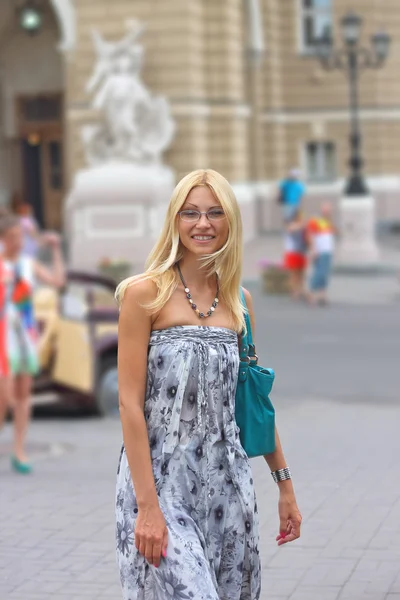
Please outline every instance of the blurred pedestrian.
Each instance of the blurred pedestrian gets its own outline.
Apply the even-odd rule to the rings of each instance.
[[[328,202],[324,202],[321,206],[320,215],[310,219],[307,229],[310,251],[310,261],[312,268],[310,283],[309,300],[311,304],[320,304],[324,305],[328,302],[327,293],[331,272],[335,242],[335,228],[332,219],[332,205]]]
[[[0,206],[0,220],[9,215],[10,215],[10,210],[5,206]],[[2,254],[3,250],[3,242],[0,235],[0,255]]]
[[[117,554],[124,600],[192,598],[196,600],[256,600],[260,598],[261,570],[259,556],[258,516],[250,462],[241,444],[235,420],[235,392],[239,371],[238,338],[245,325],[240,289],[242,258],[242,227],[239,207],[229,184],[218,172],[199,170],[189,174],[178,183],[169,205],[164,228],[148,260],[145,274],[123,281],[116,291],[121,305],[118,346],[120,409],[124,441],[118,467],[116,506]],[[264,457],[280,488],[278,546],[293,541],[300,536],[301,518],[277,432],[275,432],[276,449]],[[254,319],[251,295],[243,290],[253,329]]]
[[[286,221],[285,225],[284,248],[285,246],[284,265],[289,272],[291,296],[295,299],[301,299],[305,294],[304,286],[305,272],[307,261],[307,224],[300,209],[298,209],[293,214],[292,218]]]
[[[39,226],[33,214],[32,206],[26,203],[23,203],[17,206],[17,214],[19,215],[23,236],[23,244],[22,253],[33,258],[36,257],[39,248],[40,238]]]
[[[282,206],[284,221],[290,220],[295,212],[301,207],[302,200],[305,194],[306,189],[304,183],[300,180],[301,174],[300,169],[291,169],[288,174],[288,176],[279,184],[279,202]]]
[[[23,234],[20,219],[17,215],[8,214],[0,217],[0,235],[3,245],[2,253],[0,257],[0,429],[3,424],[8,405],[12,409],[14,417],[14,444],[11,462],[13,469],[20,473],[30,473],[32,469],[25,452],[25,444],[30,415],[32,379],[39,369],[37,346],[38,337],[33,308],[33,293],[36,280],[59,288],[64,285],[65,278],[63,260],[60,247],[60,240],[58,234],[47,234],[43,238],[44,243],[52,249],[52,268],[50,269],[31,257],[23,254]]]

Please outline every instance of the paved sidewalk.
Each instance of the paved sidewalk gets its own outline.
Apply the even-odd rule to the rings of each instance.
[[[304,519],[302,538],[291,546],[277,548],[274,540],[278,529],[277,490],[262,459],[253,461],[261,520],[261,551],[263,566],[263,600],[400,600],[400,437],[398,433],[400,418],[398,359],[400,355],[400,324],[397,291],[377,293],[380,278],[348,278],[349,287],[337,283],[336,305],[328,309],[314,309],[280,298],[268,298],[257,293],[257,284],[251,284],[257,318],[257,340],[261,363],[276,367],[277,377],[273,398],[277,409],[278,425],[287,457],[292,470],[299,503]],[[10,470],[8,460],[11,429],[9,424],[0,436],[0,600],[121,600],[114,551],[114,484],[121,439],[118,419],[71,419],[34,420],[30,436],[31,453],[35,463],[35,474],[27,477],[16,476]]]
[[[253,462],[261,516],[263,575],[263,600],[400,600],[400,470],[397,459],[400,453],[400,437],[398,433],[400,405],[368,405],[335,403],[323,398],[310,399],[298,398],[296,403],[279,400],[279,425],[286,453],[294,474],[299,503],[304,517],[303,537],[290,547],[277,548],[274,539],[278,526],[276,506],[277,492],[262,458]],[[120,428],[117,420],[35,421],[31,432],[32,452],[39,445],[35,474],[30,477],[20,477],[11,473],[6,458],[0,458],[1,499],[0,506],[0,599],[5,600],[93,600],[99,598],[120,599],[114,555],[113,520],[114,481],[120,443]],[[43,454],[43,442],[49,443],[50,455]],[[2,440],[10,439],[9,427]]]

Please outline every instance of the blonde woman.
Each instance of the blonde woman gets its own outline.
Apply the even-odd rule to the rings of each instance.
[[[214,170],[198,170],[184,177],[174,191],[160,238],[149,257],[144,274],[121,282],[117,290],[120,307],[119,340],[119,374],[120,408],[124,442],[118,468],[116,507],[117,554],[124,600],[255,600],[260,598],[261,574],[259,555],[258,518],[251,468],[239,439],[235,418],[235,393],[239,362],[238,337],[244,326],[243,307],[240,300],[242,253],[242,227],[238,204],[227,181]],[[277,433],[276,452],[265,457],[276,479],[281,473],[279,509],[280,528],[277,543],[281,545],[299,537],[301,518]],[[254,325],[251,295],[244,291],[251,318]]]

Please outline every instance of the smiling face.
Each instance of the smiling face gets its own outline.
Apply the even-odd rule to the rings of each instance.
[[[212,254],[222,248],[227,241],[229,230],[229,225],[226,217],[211,220],[203,213],[198,221],[190,222],[182,220],[178,214],[178,227],[180,242],[187,251],[199,256]],[[192,189],[188,195],[180,211],[198,211],[204,213],[211,210],[219,211],[219,217],[221,217],[222,206],[215,197],[208,186],[197,186]]]

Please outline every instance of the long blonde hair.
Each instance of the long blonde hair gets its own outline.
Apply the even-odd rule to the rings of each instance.
[[[180,242],[178,230],[178,214],[192,188],[200,186],[207,186],[221,205],[228,221],[229,229],[227,240],[223,247],[211,255],[207,255],[199,259],[209,276],[218,273],[220,285],[220,297],[224,302],[230,312],[233,329],[239,332],[245,327],[242,305],[239,294],[242,270],[242,224],[240,210],[235,196],[231,187],[226,179],[216,171],[208,169],[194,171],[185,176],[177,185],[171,197],[161,235],[147,259],[144,273],[126,279],[119,284],[116,291],[116,300],[121,304],[126,290],[130,285],[145,279],[150,279],[156,283],[158,290],[156,299],[145,307],[153,314],[159,312],[170,298],[178,284],[178,278],[174,266],[183,256],[183,248]]]

